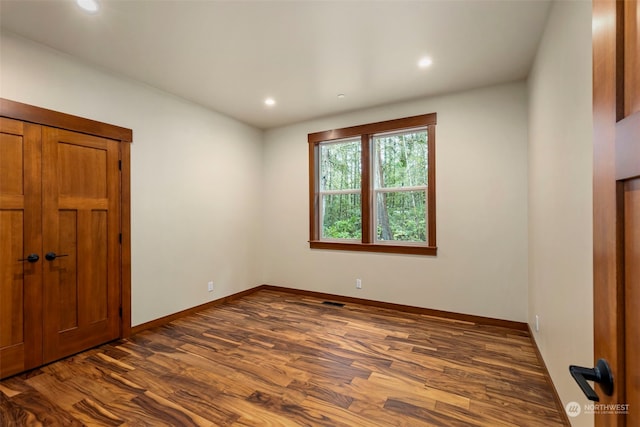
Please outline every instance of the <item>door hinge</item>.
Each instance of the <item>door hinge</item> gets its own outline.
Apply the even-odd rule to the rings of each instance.
[[[119,242],[121,245],[122,241],[122,233],[119,233]]]
[[[119,160],[118,162],[118,166],[119,170],[122,170],[122,160]]]
[[[120,319],[121,317],[122,319],[122,313],[123,315],[122,308],[123,307],[119,307],[118,311]]]

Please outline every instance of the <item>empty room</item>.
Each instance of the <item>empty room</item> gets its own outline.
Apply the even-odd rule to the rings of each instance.
[[[594,0],[288,0],[0,0],[0,426],[517,426],[632,427],[640,425],[640,11],[636,1]]]

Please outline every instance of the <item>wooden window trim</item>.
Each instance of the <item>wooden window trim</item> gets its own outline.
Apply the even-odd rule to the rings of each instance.
[[[435,161],[435,126],[437,122],[437,113],[421,115],[308,134],[309,160],[309,243],[311,249],[318,249],[423,255],[437,256],[436,235],[436,205],[435,194],[436,190]],[[412,242],[400,243],[376,243],[373,235],[371,214],[373,203],[373,192],[371,186],[371,159],[370,138],[375,134],[393,131],[407,130],[426,126],[428,134],[427,148],[428,152],[427,226],[428,230],[428,244],[417,244]],[[361,198],[362,220],[362,242],[344,241],[328,241],[320,239],[319,209],[317,173],[319,166],[319,157],[318,153],[320,143],[328,141],[355,137],[360,135],[362,146],[362,173]]]
[[[120,321],[121,339],[131,336],[131,197],[130,184],[131,180],[130,169],[130,146],[133,139],[133,131],[129,129],[76,116],[42,108],[6,99],[0,97],[0,116],[22,121],[115,140],[119,142],[119,153],[121,164],[121,198],[120,205],[122,242],[121,247],[121,301],[122,315]]]

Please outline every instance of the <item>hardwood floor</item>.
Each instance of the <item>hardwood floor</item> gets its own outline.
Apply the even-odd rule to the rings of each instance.
[[[352,304],[341,307],[322,304],[323,300],[273,291],[259,291],[249,296],[100,347],[0,382],[0,426],[100,426],[397,426],[559,426],[564,425],[529,338],[527,332]]]

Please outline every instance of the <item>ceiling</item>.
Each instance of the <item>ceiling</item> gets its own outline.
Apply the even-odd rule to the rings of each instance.
[[[3,29],[72,55],[87,63],[139,81],[187,99],[262,129],[275,127],[325,115],[522,79],[527,76],[546,22],[550,1],[535,0],[329,1],[292,0],[288,1],[98,0],[102,9],[91,15],[78,8],[73,0],[0,0],[0,23]],[[417,66],[418,60],[425,55],[433,58],[433,65],[425,70]],[[273,97],[277,103],[270,108],[263,103],[266,97]]]

